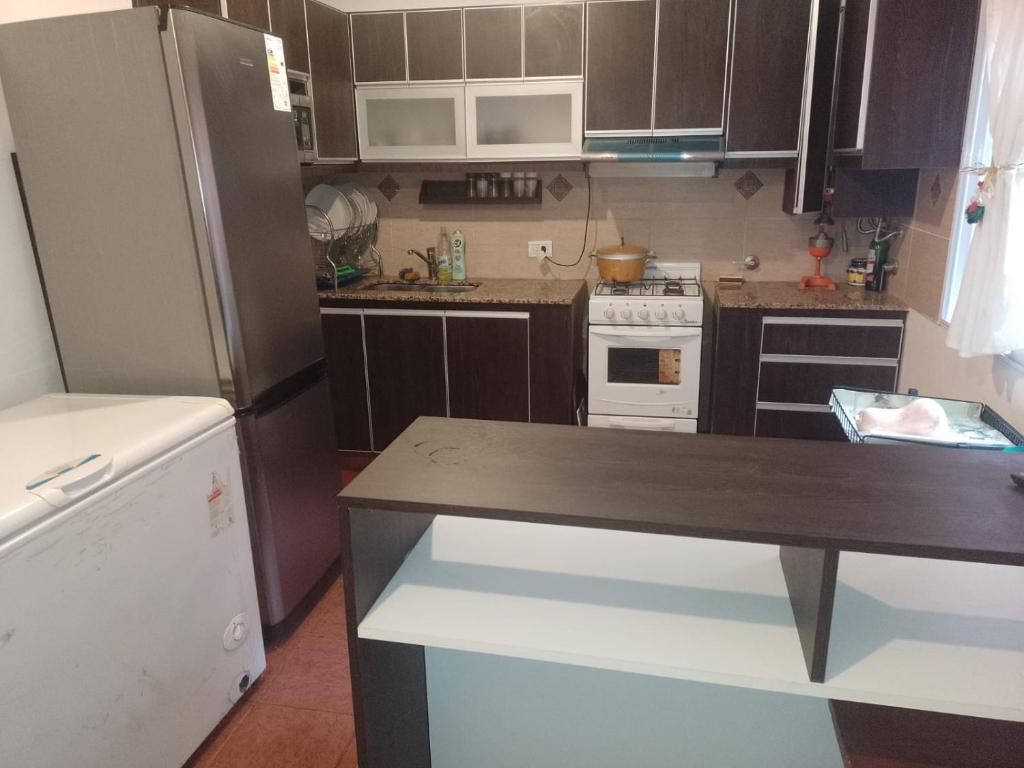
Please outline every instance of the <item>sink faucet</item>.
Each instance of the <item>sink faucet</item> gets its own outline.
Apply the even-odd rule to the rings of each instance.
[[[436,259],[433,254],[425,256],[417,250],[413,249],[408,249],[407,255],[415,255],[427,264],[429,279],[436,280],[438,275],[438,269]]]

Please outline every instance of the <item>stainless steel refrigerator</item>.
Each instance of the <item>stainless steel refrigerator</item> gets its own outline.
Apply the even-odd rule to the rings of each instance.
[[[263,622],[270,629],[280,625],[339,558],[340,537],[334,497],[339,485],[312,260],[305,219],[295,137],[278,39],[243,25],[191,11],[147,8],[25,22],[0,27],[0,69],[43,283],[67,388],[72,392],[224,396],[234,405],[238,418]]]

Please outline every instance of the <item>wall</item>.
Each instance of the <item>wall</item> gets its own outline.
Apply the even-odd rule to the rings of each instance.
[[[62,391],[63,386],[13,170],[9,157],[15,148],[0,84],[0,409],[50,391]],[[130,7],[130,0],[5,0],[0,6],[0,24],[36,18]]]
[[[733,262],[755,253],[763,260],[759,271],[743,273],[751,280],[795,280],[811,271],[812,261],[806,253],[808,236],[814,232],[813,215],[792,217],[782,212],[783,169],[757,169],[755,174],[763,186],[747,200],[735,186],[745,171],[724,171],[715,179],[593,179],[590,224],[587,228],[587,179],[580,165],[535,165],[545,187],[560,173],[573,187],[561,202],[546,190],[541,206],[420,206],[417,201],[421,179],[463,179],[468,165],[405,170],[393,165],[346,176],[369,188],[377,202],[382,220],[379,242],[387,273],[394,275],[401,266],[422,266],[418,259],[405,255],[409,248],[423,249],[435,243],[441,225],[461,229],[466,236],[469,277],[502,277],[597,278],[589,258],[584,257],[576,267],[566,268],[533,261],[526,256],[527,240],[553,240],[554,260],[570,264],[598,245],[618,244],[620,236],[633,243],[651,246],[662,259],[675,258],[702,262],[706,280],[737,269]],[[378,188],[388,175],[399,185],[399,192],[389,202]],[[328,179],[334,170],[306,171],[306,188],[316,183],[316,174]],[[845,270],[845,258],[834,258],[827,266],[834,272]]]
[[[1024,431],[1024,370],[1000,357],[985,356],[965,359],[945,344],[947,326],[939,320],[949,246],[954,219],[960,212],[955,209],[957,169],[925,169],[921,173],[914,217],[905,226],[901,241],[893,253],[899,261],[899,272],[890,285],[890,290],[906,300],[911,308],[904,345],[904,358],[899,385],[901,391],[914,386],[923,394],[985,402],[1019,430]]]

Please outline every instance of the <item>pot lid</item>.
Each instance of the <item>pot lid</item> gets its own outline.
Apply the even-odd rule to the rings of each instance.
[[[592,255],[598,258],[612,260],[636,260],[653,258],[653,253],[648,247],[623,244],[607,246],[596,249]]]

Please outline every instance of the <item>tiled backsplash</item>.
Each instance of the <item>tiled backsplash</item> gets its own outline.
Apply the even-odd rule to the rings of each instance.
[[[560,202],[545,189],[542,205],[503,206],[498,205],[422,206],[417,203],[421,179],[463,179],[467,166],[441,166],[442,170],[406,170],[396,167],[347,175],[373,192],[382,216],[378,246],[384,257],[386,271],[393,275],[403,266],[419,266],[418,260],[405,255],[408,248],[422,249],[435,243],[441,225],[461,229],[466,238],[468,273],[471,277],[597,277],[586,254],[576,267],[561,267],[527,258],[527,240],[552,240],[555,260],[569,265],[597,246],[617,243],[622,236],[630,243],[650,245],[661,259],[679,258],[703,263],[705,279],[740,270],[733,264],[754,253],[761,258],[760,270],[742,273],[750,280],[796,280],[811,271],[814,262],[807,254],[807,238],[814,232],[813,215],[791,216],[782,212],[784,169],[725,170],[715,179],[592,179],[591,220],[584,245],[588,204],[587,177],[579,166],[557,166],[535,165],[545,188],[560,173],[572,187]],[[838,252],[826,262],[826,270],[835,277],[844,276],[848,256]],[[389,201],[378,187],[387,175],[398,184],[398,190]],[[308,187],[330,172],[316,169],[304,172]],[[752,172],[763,185],[747,197],[743,196],[757,186],[749,177],[737,186],[739,179]]]
[[[946,268],[956,204],[956,188],[958,181],[958,170],[954,168],[924,169],[920,171],[914,218],[904,223],[903,231],[892,253],[899,263],[899,270],[890,283],[889,290],[906,300],[909,306],[933,320],[938,320],[940,315]]]

